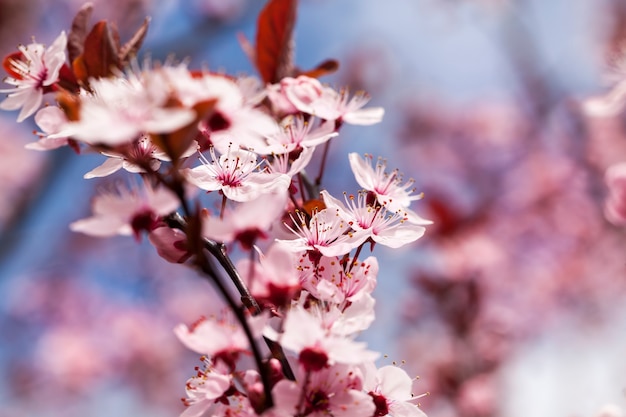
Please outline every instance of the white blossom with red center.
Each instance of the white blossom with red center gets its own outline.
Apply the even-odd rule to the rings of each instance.
[[[306,256],[301,256],[299,268],[302,272],[302,287],[320,300],[332,302],[339,305],[346,303],[354,303],[359,298],[372,292],[375,287],[378,270],[378,264],[376,258],[371,256],[364,260],[350,266],[339,258],[323,256],[314,263]]]
[[[301,212],[296,212],[296,218],[292,218],[294,226],[286,225],[297,237],[294,239],[277,240],[288,246],[285,247],[294,252],[309,252],[318,253],[325,256],[338,256],[346,254],[361,244],[368,237],[363,233],[357,233],[353,232],[348,223],[331,211],[325,209],[314,213],[307,225],[306,215]]]
[[[208,138],[211,144],[221,153],[227,153],[230,147],[250,149],[256,152],[256,148],[264,145],[264,137],[278,131],[278,125],[273,118],[254,106],[263,96],[248,97],[247,94],[251,94],[249,84],[244,81],[240,85],[234,80],[224,75],[205,73],[198,75],[192,75],[183,63],[175,67],[167,66],[154,73],[154,79],[149,83],[156,85],[169,85],[177,98],[185,106],[190,107],[199,102],[209,100],[216,100],[214,109],[206,120],[200,120],[200,129]]]
[[[306,371],[317,371],[337,363],[348,364],[358,364],[368,361],[373,361],[380,355],[376,352],[367,350],[365,343],[354,341],[344,335],[335,334],[329,324],[324,322],[323,318],[299,307],[294,307],[288,312],[283,324],[283,331],[278,337],[271,330],[267,330],[266,335],[271,338],[277,340],[283,347],[296,353],[300,364]]]
[[[26,148],[41,151],[56,149],[63,146],[68,145],[68,138],[63,136],[51,138],[50,135],[55,135],[62,131],[67,122],[66,114],[59,107],[53,106],[48,106],[38,110],[34,118],[37,125],[42,131],[35,134],[41,138],[37,142],[26,144]]]
[[[203,367],[195,367],[197,374],[186,382],[185,390],[187,397],[183,399],[183,404],[187,407],[180,417],[200,417],[212,407],[214,407],[218,400],[223,397],[232,384],[232,377],[227,367],[222,364],[215,364],[209,359],[203,356]]]
[[[44,93],[58,80],[60,70],[66,61],[65,49],[67,42],[66,32],[62,32],[46,50],[43,44],[33,42],[26,46],[20,45],[18,49],[21,55],[9,58],[9,69],[11,76],[4,79],[4,82],[15,87],[7,89],[0,89],[0,93],[9,93],[8,97],[0,104],[0,109],[7,110],[14,110],[21,109],[17,121],[20,122],[36,112],[42,102]]]
[[[238,241],[245,250],[252,248],[257,239],[265,239],[269,237],[269,231],[272,226],[283,214],[287,200],[287,192],[280,193],[269,193],[261,195],[257,199],[243,203],[239,203],[234,210],[227,210],[219,216],[205,214],[202,224],[202,235],[214,241],[226,243]]]
[[[370,238],[375,242],[393,248],[398,248],[419,239],[425,233],[425,227],[407,222],[408,218],[406,213],[389,211],[383,206],[374,206],[367,204],[367,197],[365,193],[359,193],[357,197],[351,196],[346,196],[346,205],[332,196],[325,189],[321,194],[328,210],[333,210],[354,229],[361,233],[365,238]]]
[[[389,415],[395,417],[425,417],[426,415],[416,404],[417,400],[424,395],[414,396],[411,391],[413,384],[413,379],[403,370],[396,366],[386,366],[376,369],[373,363],[363,365],[364,373],[364,377],[363,388],[373,399],[376,406],[376,410],[373,416],[378,417]]]
[[[223,312],[220,316],[202,317],[190,326],[179,324],[174,328],[174,332],[181,342],[188,348],[200,354],[209,356],[215,362],[220,361],[229,366],[231,370],[235,370],[236,362],[240,354],[249,351],[249,341],[242,327],[237,323],[229,312]],[[253,317],[247,317],[254,337],[260,337],[267,319],[264,315]]]
[[[372,125],[380,122],[384,115],[384,109],[380,107],[362,108],[369,102],[370,98],[365,92],[358,92],[350,98],[347,88],[337,91],[327,86],[322,86],[320,94],[316,97],[307,96],[303,99],[300,95],[294,94],[289,89],[286,93],[287,97],[298,110],[323,119],[357,125]]]
[[[308,105],[321,96],[323,87],[318,79],[302,75],[296,78],[288,77],[283,78],[279,83],[267,85],[267,95],[272,105],[273,110],[277,113],[282,115],[299,113],[299,110],[294,103],[298,103],[301,105]]]
[[[345,365],[336,365],[314,372],[300,370],[297,381],[282,380],[277,383],[272,392],[275,400],[275,407],[274,412],[277,417],[326,417],[330,416],[337,417],[348,417],[359,416],[368,417],[373,416],[376,408],[372,399],[368,394],[362,391],[362,376],[357,368]]]
[[[117,192],[106,192],[96,196],[93,202],[93,216],[74,222],[69,226],[71,230],[84,233],[89,235],[101,237],[117,235],[129,235],[134,234],[138,240],[141,232],[145,231],[149,232],[162,225],[161,218],[175,211],[180,203],[176,195],[163,187],[153,188],[149,183],[144,182],[142,187],[136,187],[129,189],[119,185]]]
[[[196,116],[196,112],[188,108],[167,106],[172,92],[163,86],[144,82],[145,75],[131,73],[125,78],[103,78],[90,80],[91,91],[82,90],[80,97],[80,120],[68,123],[62,133],[89,144],[99,144],[111,146],[126,145],[137,139],[142,135],[151,133],[160,134],[171,133],[193,122]]]
[[[213,147],[209,149],[212,160],[210,163],[202,154],[200,158],[202,165],[184,171],[189,182],[204,190],[211,191],[221,191],[226,198],[239,202],[246,202],[258,198],[261,194],[286,192],[291,180],[287,175],[279,173],[272,173],[259,169],[264,162],[257,162],[257,155],[250,151],[229,148],[227,152],[217,157]]]
[[[108,176],[122,169],[132,173],[146,173],[145,166],[149,166],[151,170],[156,171],[161,166],[161,162],[170,160],[166,153],[157,148],[147,136],[143,136],[127,146],[123,147],[119,152],[100,152],[109,158],[104,163],[84,175],[84,179],[89,179]],[[197,142],[194,141],[185,153],[181,154],[181,158],[189,157],[197,151]]]
[[[349,156],[350,165],[357,183],[367,191],[374,194],[379,204],[385,206],[390,212],[403,211],[410,222],[422,225],[433,224],[430,220],[424,219],[408,208],[413,201],[423,198],[423,193],[415,194],[414,181],[411,179],[403,183],[401,177],[396,169],[390,173],[386,172],[386,162],[379,158],[372,168],[373,156],[367,155],[362,159],[358,153],[350,153]]]
[[[296,260],[295,254],[287,250],[283,245],[273,244],[266,252],[259,255],[259,261],[252,263],[250,259],[242,259],[237,265],[237,267],[248,286],[253,296],[262,303],[269,303],[277,307],[288,305],[296,294],[302,288]]]
[[[323,123],[320,126],[313,128],[315,121],[313,118],[307,121],[301,116],[288,116],[281,122],[280,129],[275,133],[267,137],[267,146],[255,149],[259,152],[265,154],[282,154],[305,148],[313,148],[339,135],[334,129],[334,124],[329,122]]]

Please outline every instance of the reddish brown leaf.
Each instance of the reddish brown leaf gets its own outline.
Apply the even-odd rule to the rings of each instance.
[[[79,88],[78,81],[72,68],[70,68],[67,64],[63,64],[60,70],[59,75],[58,85],[62,88],[74,92],[78,92]]]
[[[338,70],[339,66],[339,62],[333,59],[328,59],[319,64],[314,68],[308,71],[300,72],[300,75],[308,76],[314,78],[318,78],[322,76],[330,74]]]
[[[196,104],[193,108],[196,112],[196,119],[188,125],[168,134],[151,134],[150,137],[152,142],[160,149],[167,154],[173,164],[177,164],[180,157],[190,147],[198,132],[198,122],[208,117],[213,112],[217,99],[210,99]]]
[[[82,55],[79,55],[72,63],[72,70],[77,80],[86,85],[88,81],[89,75],[88,70],[85,64],[84,59]]]
[[[106,77],[112,74],[112,68],[121,68],[118,56],[118,50],[115,42],[114,35],[111,31],[106,21],[99,21],[93,28],[85,40],[82,58],[89,77],[93,77],[97,78]]]
[[[121,40],[117,26],[115,22],[110,22],[112,23],[108,23],[109,31],[111,39],[111,42],[115,51],[117,52],[118,56],[118,62],[119,60],[119,53],[121,46]]]
[[[303,203],[303,209],[309,217],[312,217],[314,213],[318,212],[326,208],[324,201],[320,199],[310,199],[312,200],[308,200]]]
[[[244,54],[248,57],[249,61],[254,65],[256,65],[256,52],[254,46],[245,36],[243,33],[237,33],[237,38]]]
[[[68,35],[67,48],[70,62],[72,62],[83,53],[84,44],[87,33],[87,26],[92,14],[93,8],[93,3],[86,3],[81,8],[72,21],[71,29]]]
[[[297,0],[269,0],[259,16],[257,24],[256,45],[256,66],[264,82],[274,83],[286,76],[291,75],[293,68],[292,37],[296,16]]]
[[[66,116],[69,121],[78,121],[80,118],[80,100],[77,95],[76,95],[64,90],[63,90],[56,94],[56,99]]]
[[[125,43],[121,48],[119,52],[119,60],[123,63],[127,63],[130,58],[137,53],[143,42],[147,33],[150,18],[146,17],[143,23],[133,35],[130,40]]]

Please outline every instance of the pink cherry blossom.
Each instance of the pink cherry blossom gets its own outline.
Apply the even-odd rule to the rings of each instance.
[[[424,219],[409,209],[411,202],[423,198],[423,193],[415,194],[414,182],[412,179],[402,183],[402,180],[397,170],[387,173],[386,170],[386,162],[379,158],[374,168],[372,165],[373,156],[367,154],[365,159],[360,157],[357,153],[349,153],[349,159],[351,168],[358,184],[366,190],[370,192],[374,193],[379,204],[386,206],[387,209],[393,212],[400,210],[406,213],[408,220],[413,223],[421,225],[433,224],[430,220]]]
[[[204,364],[202,368],[197,367],[197,375],[188,380],[185,386],[187,398],[182,401],[187,407],[180,417],[199,417],[216,404],[216,400],[223,396],[231,386],[232,382],[232,378],[227,368],[219,363],[215,364],[208,358],[203,359]]]
[[[175,211],[179,205],[179,201],[176,195],[163,187],[154,188],[146,181],[141,188],[128,189],[119,185],[117,192],[106,192],[95,197],[93,204],[94,216],[71,223],[70,230],[100,237],[111,236],[118,234],[123,235],[130,235],[134,233],[138,239],[142,230],[150,231],[159,226],[160,217],[167,215]]]
[[[275,154],[271,160],[267,162],[268,171],[285,174],[291,178],[306,168],[312,157],[315,149],[313,148],[303,148],[295,160],[292,160],[289,153]]]
[[[155,228],[148,233],[148,239],[155,248],[160,257],[169,262],[174,263],[183,263],[192,255],[187,248],[187,237],[185,233],[180,230],[163,226]]]
[[[216,100],[214,110],[208,119],[200,121],[200,128],[206,135],[213,146],[221,153],[227,153],[230,147],[248,149],[254,151],[259,147],[264,145],[264,137],[272,134],[278,130],[278,125],[274,119],[254,106],[264,96],[252,92],[249,82],[242,81],[240,86],[236,81],[225,76],[208,73],[203,73],[199,76],[192,75],[184,64],[175,66],[167,66],[154,73],[150,84],[159,85],[165,84],[171,86],[174,94],[185,106],[190,107],[199,102],[209,100]]]
[[[384,366],[378,369],[372,363],[365,366],[365,376],[363,389],[368,392],[373,399],[376,406],[376,411],[374,416],[379,417],[390,415],[394,417],[426,417],[426,414],[413,402],[422,396],[413,396],[412,391],[413,381],[404,370],[396,366]]]
[[[280,173],[273,173],[257,170],[263,162],[258,163],[256,154],[245,150],[230,149],[218,158],[213,147],[210,151],[212,162],[201,156],[202,165],[192,169],[188,169],[184,171],[189,182],[204,190],[211,191],[221,191],[225,197],[234,201],[243,202],[254,200],[262,194],[269,193],[279,193],[287,190],[291,180],[288,176]]]
[[[34,113],[40,106],[47,87],[51,87],[58,79],[59,72],[66,60],[65,50],[67,42],[66,32],[62,32],[46,50],[43,44],[33,42],[26,46],[18,46],[23,59],[11,59],[9,64],[15,77],[8,77],[3,81],[15,87],[8,89],[0,89],[1,93],[9,93],[8,97],[0,104],[0,108],[4,110],[12,110],[21,109],[17,121],[21,122]]]
[[[288,249],[294,252],[300,252],[311,251],[319,253],[325,256],[338,256],[346,254],[361,244],[368,237],[363,233],[356,233],[352,232],[350,226],[340,217],[328,210],[325,209],[314,213],[308,223],[304,214],[300,212],[296,213],[296,218],[292,218],[294,226],[286,225],[297,237],[293,239],[283,239],[278,241],[286,244]]]
[[[282,245],[278,244],[273,244],[264,254],[260,254],[259,258],[259,262],[253,263],[248,259],[242,259],[237,265],[252,294],[258,301],[270,303],[278,307],[283,306],[288,304],[301,288],[300,275],[297,263],[297,257]]]
[[[170,94],[169,89],[163,86],[145,82],[141,75],[131,73],[125,78],[104,78],[90,80],[90,91],[82,90],[80,96],[80,121],[69,122],[62,133],[89,144],[101,144],[112,146],[128,144],[143,134],[150,133],[170,133],[191,123],[196,117],[194,110],[181,107],[166,107]]]
[[[391,212],[383,206],[375,207],[367,204],[366,193],[359,193],[357,197],[351,196],[346,196],[347,206],[324,190],[321,194],[328,210],[333,210],[355,230],[370,238],[375,242],[393,248],[398,248],[412,242],[422,237],[425,231],[425,227],[407,222],[407,215],[401,211]]]
[[[257,151],[264,154],[279,154],[288,153],[298,149],[315,147],[338,135],[334,128],[334,123],[327,122],[322,124],[314,129],[312,128],[315,122],[313,118],[307,121],[301,116],[287,116],[281,123],[281,129],[275,133],[267,137],[267,146],[258,148]]]
[[[358,125],[371,125],[380,122],[384,115],[384,109],[380,107],[362,108],[369,102],[370,98],[365,92],[358,92],[350,98],[347,89],[343,89],[338,92],[330,87],[326,86],[322,86],[321,93],[317,96],[306,95],[302,96],[294,94],[288,89],[286,94],[289,99],[298,110],[326,120],[338,121]]]
[[[254,200],[239,204],[234,210],[223,213],[219,216],[206,215],[203,219],[202,228],[204,237],[220,242],[229,243],[235,241],[239,241],[244,249],[251,249],[257,238],[267,238],[269,230],[273,224],[282,216],[287,200],[287,192],[277,194],[271,193],[264,194]]]
[[[224,312],[219,316],[203,317],[190,326],[179,324],[174,328],[174,332],[181,342],[188,348],[200,354],[219,360],[234,369],[237,358],[240,353],[249,351],[249,342],[244,331],[239,324],[235,322],[231,312]],[[260,337],[266,321],[266,316],[248,317],[252,332],[255,337]]]
[[[378,270],[378,264],[376,258],[370,256],[366,259],[353,265],[347,270],[346,263],[338,258],[323,256],[314,263],[306,257],[302,257],[299,268],[302,272],[302,286],[314,296],[319,299],[339,304],[346,302],[353,303],[359,298],[372,292],[375,287]]]
[[[308,376],[300,375],[296,381],[282,380],[277,383],[273,390],[274,399],[276,404],[274,412],[277,417],[291,417],[295,416],[308,417],[325,417],[329,416],[338,417],[344,417],[361,416],[366,417],[373,416],[376,408],[371,397],[361,390],[361,376],[357,369],[349,366],[341,365],[335,365],[316,372],[311,372]]]
[[[148,136],[143,136],[130,144],[118,148],[119,152],[100,152],[109,158],[103,164],[85,174],[84,178],[89,179],[108,176],[122,169],[132,173],[144,173],[145,169],[139,164],[142,163],[148,166],[155,171],[159,169],[162,161],[171,161],[167,154],[154,145]],[[197,142],[193,141],[190,147],[179,157],[183,158],[188,157],[197,151]]]
[[[55,135],[62,131],[67,122],[66,114],[58,107],[54,106],[48,106],[40,109],[35,115],[35,121],[36,123],[42,131],[36,134],[41,138],[36,142],[27,144],[25,148],[41,151],[56,149],[63,146],[68,145],[68,138],[63,136],[51,138],[50,135]]]
[[[350,364],[359,364],[366,361],[373,361],[380,355],[376,352],[366,350],[366,343],[353,341],[344,334],[339,335],[332,332],[320,315],[315,315],[299,307],[294,307],[288,313],[283,325],[283,332],[277,339],[283,347],[296,353],[301,364],[307,371],[318,371],[323,368],[337,363]]]
[[[272,104],[272,107],[275,112],[282,115],[297,113],[299,110],[293,102],[307,105],[319,98],[322,93],[323,86],[317,79],[306,76],[298,76],[297,78],[287,77],[283,78],[280,82],[276,84],[268,85],[267,90],[267,94]]]

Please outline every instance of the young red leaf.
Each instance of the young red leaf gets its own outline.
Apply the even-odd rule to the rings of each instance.
[[[299,75],[304,75],[313,78],[318,78],[324,75],[330,74],[334,72],[339,68],[339,62],[333,59],[328,59],[319,64],[314,68],[310,70],[306,71],[301,71]]]
[[[173,132],[162,134],[150,134],[151,141],[169,157],[173,164],[177,164],[180,157],[184,152],[188,150],[198,133],[198,122],[209,117],[213,111],[217,102],[217,99],[210,99],[195,104],[193,107],[197,115],[195,120],[189,124]],[[174,106],[176,103],[172,103]]]
[[[297,0],[270,0],[261,12],[257,23],[256,46],[256,66],[264,82],[274,83],[286,76],[292,75],[293,67],[292,35],[296,17]]]
[[[149,17],[146,17],[143,23],[132,36],[131,39],[124,44],[119,51],[119,60],[123,63],[127,63],[130,58],[135,55],[141,46],[146,36],[150,19]]]
[[[69,121],[78,121],[80,118],[80,100],[77,95],[71,93],[65,90],[62,90],[56,94],[56,99],[59,105],[64,112],[66,117]]]
[[[67,46],[69,59],[72,62],[83,53],[84,44],[87,33],[87,26],[91,17],[93,9],[93,3],[86,3],[81,8],[74,18],[68,36]]]
[[[112,68],[122,68],[118,56],[118,48],[113,34],[106,21],[99,21],[93,28],[86,38],[84,45],[84,51],[82,55],[83,61],[89,77],[93,77],[98,78],[110,76],[112,73]]]

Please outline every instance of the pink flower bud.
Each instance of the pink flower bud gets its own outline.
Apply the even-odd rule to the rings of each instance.
[[[186,235],[181,231],[176,229],[172,229],[168,227],[160,227],[151,231],[148,235],[148,239],[157,250],[158,254],[167,261],[173,263],[183,263],[189,258],[191,254],[186,248]]]

